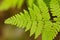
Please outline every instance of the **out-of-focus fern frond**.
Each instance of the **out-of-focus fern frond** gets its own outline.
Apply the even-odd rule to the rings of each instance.
[[[0,6],[0,10],[5,10],[11,7],[12,5],[12,0],[4,0]]]
[[[22,8],[21,7],[24,2],[24,0],[18,0],[17,5],[18,8]]]
[[[28,7],[33,7],[34,1],[36,0],[27,0],[27,3]]]
[[[44,1],[49,8],[49,2],[52,0],[44,0]]]
[[[0,5],[0,11],[6,10],[12,7],[16,7],[16,4],[19,9],[22,5],[24,1],[25,0],[3,0],[3,1]]]
[[[24,10],[24,12],[21,12],[18,14],[15,15],[15,16],[13,16],[14,17],[9,18],[5,21],[6,24],[12,24],[12,25],[17,25],[19,28],[26,28],[25,31],[27,31],[30,30],[30,36],[32,36],[33,34],[35,34],[35,40],[40,34],[42,34],[42,40],[53,40],[56,36],[58,34],[58,32],[60,32],[60,6],[58,0],[51,0],[49,1],[49,4],[48,4],[49,6],[46,5],[46,2],[42,0],[35,0],[36,1],[36,4],[33,1],[31,2],[31,0],[29,0],[31,2],[31,4],[30,3],[28,4],[29,6],[28,6],[28,11],[27,10]],[[48,12],[51,11],[51,12]],[[31,5],[32,4],[32,5]]]

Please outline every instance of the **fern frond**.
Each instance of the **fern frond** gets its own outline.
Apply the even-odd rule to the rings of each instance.
[[[55,22],[56,20],[56,23],[60,21],[60,8],[58,0],[51,0],[50,5],[51,10],[50,8],[52,15],[53,16],[57,16],[55,18],[53,18]],[[59,27],[58,30],[60,30]],[[53,4],[53,2],[54,2],[54,3]],[[59,23],[59,25],[60,25],[60,24]]]
[[[40,9],[42,13],[41,13],[44,21],[45,20],[49,20],[50,18],[49,12],[48,11],[48,7],[47,7],[45,2],[42,0],[37,0],[37,4]]]
[[[60,11],[60,7],[58,1],[56,0],[51,0],[50,5],[50,9],[53,16],[58,16],[56,17],[60,16],[60,12],[58,11]],[[58,13],[58,14],[57,15],[57,13]]]
[[[29,3],[28,5],[30,5],[28,6],[29,7],[27,12],[27,10],[24,10],[24,12],[21,12],[18,14],[10,18],[9,18],[5,21],[6,24],[12,24],[12,25],[17,25],[19,28],[26,28],[25,31],[27,31],[30,30],[30,36],[32,36],[33,34],[35,34],[35,40],[40,34],[42,34],[42,40],[53,40],[56,36],[58,34],[58,32],[60,32],[60,12],[59,12],[60,11],[60,8],[59,8],[59,3],[58,3],[58,0],[51,0],[49,4],[49,7],[46,4],[43,0],[36,0],[37,1],[37,4],[35,4],[33,3],[33,0],[31,4]],[[51,11],[51,13],[49,11]],[[56,18],[55,16],[57,16]],[[51,17],[53,17],[53,19]],[[31,0],[28,0],[31,1]],[[31,5],[31,4],[33,4]],[[32,6],[33,5],[33,7]],[[49,7],[51,7],[49,8]],[[30,6],[30,7],[29,6]],[[52,15],[51,15],[52,14]],[[52,21],[51,21],[52,20]]]
[[[35,0],[27,0],[27,4],[29,8],[30,6],[32,8]]]
[[[26,10],[24,10],[24,14],[22,13],[15,15],[15,17],[14,16],[10,18],[5,21],[6,24],[13,24],[13,25],[16,25],[19,26],[20,28],[22,27],[22,28],[26,28],[26,30],[25,31],[27,31],[30,30],[30,36],[32,36],[35,33],[36,37],[35,38],[37,38],[39,36],[39,34],[41,34],[41,33],[39,33],[39,32],[41,32],[42,28],[41,26],[43,26],[43,25],[41,25],[41,23],[40,22],[43,22],[41,21],[42,20],[42,17],[39,10],[39,8],[34,4],[34,9],[28,8],[29,9],[29,12],[26,11]],[[40,28],[41,27],[40,31],[38,31],[38,29],[37,28]],[[37,9],[37,11],[35,9]],[[38,32],[38,35],[37,35]],[[39,17],[41,17],[39,18]],[[14,19],[16,19],[14,20]],[[36,12],[36,13],[35,12]],[[37,12],[38,12],[38,13]],[[36,14],[37,13],[37,14]],[[11,21],[11,22],[10,21]],[[41,25],[41,26],[40,26]],[[37,29],[37,30],[36,29]]]
[[[53,24],[56,24],[51,22],[51,21],[45,21],[45,25],[43,30],[42,33],[42,40],[50,40],[54,39],[58,33],[58,32],[55,28],[55,27],[59,28],[55,25]],[[45,39],[43,39],[43,38],[44,38]]]
[[[37,28],[35,32],[35,39],[40,35],[42,30],[43,26],[42,16],[39,8],[35,5],[33,7],[34,12],[36,16],[37,24]]]
[[[58,33],[60,29],[60,24],[56,23],[59,22],[58,19],[60,13],[59,10],[60,10],[58,1],[56,0],[51,0],[50,3],[50,8],[52,15],[53,16],[57,16],[57,18],[52,18],[55,20],[52,20],[57,22],[53,22],[47,21],[45,22],[45,26],[42,33],[42,40],[50,40],[54,39],[54,36],[55,38]],[[59,19],[60,19],[60,18],[59,17]],[[57,19],[57,20],[56,21],[56,19]],[[46,25],[46,23],[47,23],[47,24]]]
[[[49,2],[52,0],[43,0],[46,4],[49,8]]]
[[[60,6],[58,0],[51,0],[50,5],[51,10],[50,8],[52,15],[52,16],[56,16],[58,17],[52,19],[54,19],[54,22],[55,20],[57,24],[60,25],[59,21],[60,23]],[[56,27],[58,28],[59,31],[60,29],[60,27]],[[54,2],[54,3],[53,4],[53,2]]]

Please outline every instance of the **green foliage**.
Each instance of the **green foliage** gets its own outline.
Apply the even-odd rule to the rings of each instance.
[[[31,7],[32,8],[35,0],[27,0],[28,5],[27,3],[28,7]]]
[[[12,7],[16,7],[17,4],[17,8],[20,8],[22,5],[24,1],[25,0],[3,0],[3,1],[0,5],[0,9],[1,11],[6,10]]]
[[[35,40],[41,33],[42,35],[42,40],[53,40],[56,36],[58,33],[59,31],[60,33],[60,6],[58,0],[50,0],[48,4],[43,0],[27,0],[28,6],[28,10],[24,10],[24,12],[20,12],[20,13],[15,15],[15,16],[12,17],[7,19],[5,22],[7,24],[16,25],[20,28],[25,28],[25,32],[26,31],[30,30],[30,35],[31,37],[34,33],[35,35]]]

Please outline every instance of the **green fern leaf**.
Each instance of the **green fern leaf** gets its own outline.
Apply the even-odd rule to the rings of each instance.
[[[51,10],[50,8],[51,11],[53,16],[59,16],[60,12],[58,11],[60,11],[59,4],[57,0],[51,0],[50,5]],[[58,14],[57,15],[57,13],[58,13]]]
[[[30,36],[32,36],[35,32],[37,28],[37,23],[38,22],[34,21],[33,20],[30,32]]]
[[[38,24],[38,28],[39,28],[40,22],[43,19],[38,17],[38,16],[42,17],[40,16],[41,14],[40,14],[40,11],[39,12],[35,10],[35,9],[33,10],[33,9],[29,8],[29,12],[26,11],[26,10],[24,10],[24,14],[22,13],[15,15],[15,17],[12,17],[9,20],[8,19],[4,22],[8,24],[9,23],[9,24],[12,24],[13,23],[13,25],[16,25],[19,26],[20,29],[22,27],[22,28],[26,28],[25,31],[28,31],[29,29],[32,29],[30,30],[30,36],[32,36],[36,32],[36,29],[37,29],[37,22],[39,22]],[[38,30],[37,30],[38,35],[36,34],[36,36],[39,36]],[[39,8],[35,4],[36,8],[38,10],[37,8]],[[36,15],[36,13],[38,12],[38,14]],[[8,21],[12,21],[10,23]],[[40,32],[41,32],[42,28],[41,28]],[[35,11],[37,12],[35,13]],[[16,20],[14,21],[14,19]],[[28,13],[29,13],[29,14]],[[40,15],[39,14],[40,14]],[[25,22],[26,21],[26,22]],[[25,22],[25,23],[24,22]],[[25,24],[26,23],[26,24]]]
[[[42,16],[40,11],[38,7],[35,5],[33,7],[35,15],[36,15],[37,25],[37,27],[35,33],[35,39],[40,35],[43,27],[43,21],[40,20],[42,20]]]
[[[31,24],[30,16],[26,10],[24,10],[25,19],[26,23],[24,21],[24,25],[26,26],[23,27],[26,27],[25,31],[27,31],[31,28],[32,22]]]
[[[42,0],[37,0],[37,4],[39,7],[42,13],[41,13],[44,21],[45,20],[49,20],[50,18],[49,12],[48,11],[48,7],[47,7],[45,2]]]
[[[38,21],[37,26],[37,28],[35,32],[35,39],[42,33],[43,23],[42,21]]]
[[[27,10],[24,10],[23,14],[21,11],[20,13],[10,18],[9,18],[5,21],[6,24],[12,24],[12,25],[17,25],[19,28],[25,28],[25,31],[27,31],[30,30],[30,36],[32,36],[33,34],[35,34],[35,40],[40,34],[42,34],[42,40],[53,40],[56,36],[58,34],[58,32],[60,32],[60,12],[59,11],[60,11],[59,4],[58,0],[51,0],[49,1],[49,4],[48,4],[49,6],[47,6],[47,4],[43,0],[35,0],[35,1],[34,0],[28,0],[29,3],[28,4],[29,6],[28,6],[29,8],[28,8],[28,11]],[[36,5],[34,2],[37,1]],[[51,13],[49,11],[51,11]],[[53,17],[53,19],[51,17]],[[31,4],[30,3],[31,2]],[[51,15],[51,14],[53,14]],[[29,1],[30,1],[30,2]],[[32,1],[32,2],[31,2]],[[55,17],[56,16],[56,17]],[[52,21],[51,21],[52,20]]]

